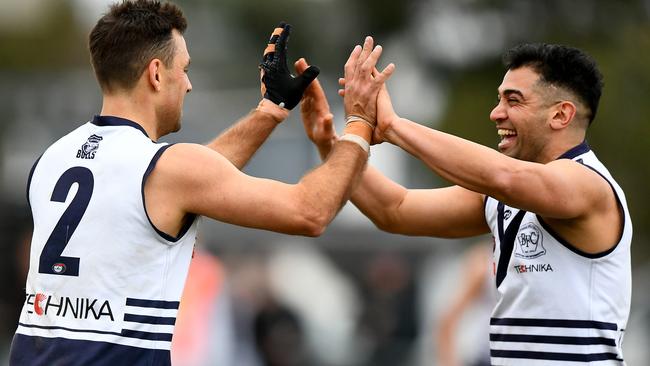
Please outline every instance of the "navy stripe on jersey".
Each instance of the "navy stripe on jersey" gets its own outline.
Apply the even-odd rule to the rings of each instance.
[[[125,313],[124,317],[124,321],[131,322],[141,323],[145,324],[164,325],[175,325],[176,318],[172,317],[160,317],[141,315],[137,315],[133,314]]]
[[[147,211],[144,191],[145,183],[147,179],[155,167],[157,162],[165,150],[174,145],[172,144],[161,147],[156,153],[151,160],[151,161],[143,176],[141,189],[142,201],[146,216],[150,224],[159,235],[166,240],[172,242],[176,242],[186,234],[191,227],[193,223],[196,218],[196,215],[189,215],[186,217],[182,227],[177,237],[168,234],[160,230],[153,224]]]
[[[149,137],[146,131],[142,126],[135,122],[130,120],[118,117],[112,116],[103,116],[95,115],[91,123],[100,126],[129,126],[137,129],[141,131],[145,136]]]
[[[558,336],[537,335],[521,334],[496,334],[490,333],[490,341],[499,342],[514,342],[537,343],[553,344],[574,345],[601,345],[616,346],[616,343],[614,339],[603,337],[580,337]]]
[[[31,324],[27,324],[19,322],[19,326],[30,328],[34,328],[52,330],[63,330],[72,332],[89,333],[97,334],[114,335],[121,336],[121,333],[105,331],[96,330],[88,329],[78,329],[56,326],[44,326]]]
[[[497,207],[498,215],[497,220],[500,245],[500,252],[496,276],[496,287],[498,288],[505,278],[507,274],[508,264],[512,255],[517,234],[521,223],[526,212],[527,211],[521,210],[517,213],[505,230],[504,229],[505,216],[504,211],[504,204],[499,201]]]
[[[572,159],[578,156],[586,153],[590,151],[591,151],[591,149],[586,140],[567,151],[555,160],[564,159]]]
[[[561,361],[588,362],[608,360],[612,360],[623,361],[614,353],[598,353],[582,354],[570,353],[548,352],[524,351],[502,350],[491,350],[490,353],[492,357],[508,358],[531,359]]]
[[[122,329],[121,336],[140,339],[156,341],[166,341],[171,342],[172,338],[172,333],[156,333],[152,332],[138,331],[127,329]]]
[[[588,320],[551,319],[531,318],[490,318],[490,325],[503,326],[519,326],[542,327],[578,328],[587,328],[607,330],[617,330],[618,328],[616,324],[612,323]]]
[[[172,338],[172,333],[159,333],[139,331],[128,329],[122,329],[120,333],[114,332],[94,330],[84,329],[76,329],[57,326],[43,326],[21,323],[18,325],[28,328],[34,328],[52,330],[63,330],[71,332],[86,333],[110,335],[148,340],[159,341],[166,341],[171,342]]]
[[[106,342],[30,336],[15,334],[11,346],[9,363],[11,366],[28,365],[32,366],[51,365],[82,366],[90,365],[97,366],[131,365],[138,366],[167,366],[172,364],[169,350],[149,349],[115,344]]]
[[[142,307],[147,308],[170,309],[178,309],[181,302],[177,301],[151,300],[144,299],[126,298],[126,306]]]

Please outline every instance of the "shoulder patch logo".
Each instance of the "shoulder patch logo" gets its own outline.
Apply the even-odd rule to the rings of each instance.
[[[81,147],[78,151],[76,157],[83,159],[94,159],[97,150],[98,150],[100,141],[103,140],[103,137],[93,134],[87,140]]]
[[[537,258],[547,253],[543,245],[543,237],[540,229],[533,223],[528,223],[521,227],[517,236],[517,244],[515,252],[516,256],[521,258],[530,259]]]

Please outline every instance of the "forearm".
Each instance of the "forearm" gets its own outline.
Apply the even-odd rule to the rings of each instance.
[[[352,193],[351,200],[355,206],[379,228],[388,231],[393,231],[392,227],[397,220],[395,216],[397,214],[399,206],[407,193],[406,188],[394,182],[382,174],[375,168],[368,166],[363,173],[357,186]]]
[[[266,140],[281,120],[281,116],[256,109],[255,109],[206,145],[210,148],[218,152],[228,159],[235,166],[240,169],[244,167],[259,148]]]
[[[501,193],[499,175],[508,172],[513,166],[511,159],[490,148],[449,134],[432,129],[403,118],[399,122],[393,124],[391,129],[386,133],[386,139],[391,143],[398,146],[424,162],[431,169],[444,179],[473,191],[493,196]]]
[[[301,187],[306,211],[313,212],[313,220],[323,228],[329,224],[336,214],[350,197],[351,193],[356,185],[367,162],[367,153],[354,143],[342,141],[335,144],[326,161],[319,167],[303,177],[299,183]]]

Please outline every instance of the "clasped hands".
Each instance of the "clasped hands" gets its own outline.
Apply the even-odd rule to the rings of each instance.
[[[316,77],[320,71],[316,66],[309,66],[304,58],[299,59],[294,66],[299,75],[295,77],[289,72],[287,65],[287,44],[291,29],[290,25],[282,22],[272,33],[264,53],[260,67],[262,101],[257,109],[273,114],[279,122],[287,117],[288,111],[292,109],[302,100],[301,115],[307,135],[318,147],[322,157],[326,156],[334,142],[338,139],[333,126],[333,116],[322,88]],[[382,143],[385,139],[383,133],[396,117],[384,82],[394,73],[395,66],[391,63],[381,72],[375,67],[382,52],[382,47],[378,45],[373,47],[373,37],[366,37],[362,46],[355,46],[344,66],[344,78],[338,79],[342,89],[338,92],[343,98],[346,120],[344,136],[352,134],[360,137],[370,144]]]

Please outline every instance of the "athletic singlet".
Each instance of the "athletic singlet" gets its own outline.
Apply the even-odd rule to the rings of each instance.
[[[34,222],[25,300],[11,350],[10,361],[11,365],[170,365],[170,346],[180,300],[195,242],[198,221],[195,217],[186,224],[177,238],[157,230],[150,221],[145,208],[144,184],[160,156],[169,145],[151,142],[142,127],[134,122],[116,117],[96,116],[93,120],[79,127],[50,146],[34,165],[30,174],[27,193]]]
[[[492,365],[564,365],[569,364],[620,365],[624,364],[621,346],[630,308],[631,296],[631,265],[630,250],[632,234],[632,225],[623,191],[585,142],[575,147],[560,157],[573,160],[592,169],[611,185],[623,214],[623,231],[618,243],[610,250],[597,254],[584,253],[561,238],[536,214],[505,205],[490,197],[486,198],[485,215],[495,240],[494,260],[495,278],[498,295],[497,302],[490,321],[490,342]]]

